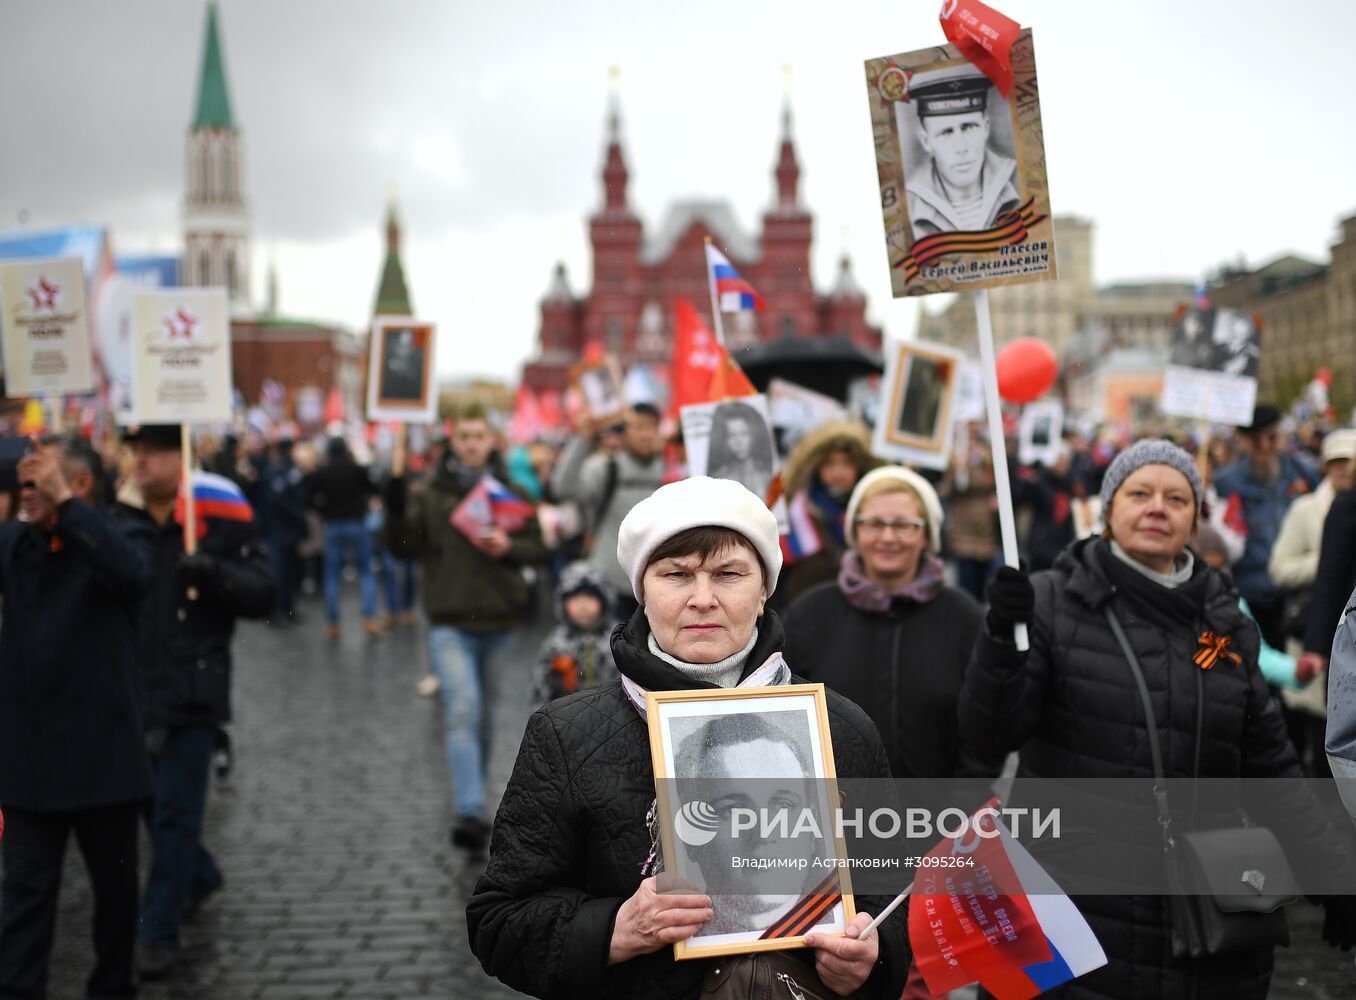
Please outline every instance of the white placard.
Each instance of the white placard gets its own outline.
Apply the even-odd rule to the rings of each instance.
[[[955,423],[982,421],[985,416],[985,406],[982,368],[975,362],[966,359],[961,365],[957,377],[955,402],[952,413],[952,418]]]
[[[767,386],[771,424],[777,434],[781,452],[785,455],[802,436],[828,422],[846,419],[848,410],[834,398],[780,378],[772,378]]]
[[[1174,323],[1168,366],[1166,370],[1160,406],[1165,414],[1237,426],[1251,425],[1257,389],[1257,378],[1261,349],[1260,330],[1254,316],[1240,310],[1198,307],[1181,309]]]
[[[367,407],[367,419],[373,421],[392,420],[409,424],[434,423],[437,418],[437,394],[434,387],[434,370],[436,358],[436,324],[406,316],[379,316],[374,319],[369,345]]]
[[[1257,382],[1254,378],[1230,375],[1194,368],[1169,365],[1165,374],[1160,407],[1165,414],[1190,418],[1239,427],[1251,425],[1257,390]]]
[[[93,392],[94,382],[82,260],[73,257],[23,260],[0,263],[0,326],[3,330],[6,392],[10,397],[37,394],[72,395]]]
[[[232,414],[232,373],[230,328],[226,290],[222,288],[176,288],[136,292],[133,299],[132,328],[133,375],[131,417],[137,423],[206,423],[230,421]]]
[[[1055,400],[1043,400],[1026,405],[1023,409],[1019,426],[1018,461],[1025,465],[1043,464],[1048,467],[1053,466],[1058,456],[1062,439],[1064,414],[1062,403]]]
[[[765,502],[771,493],[778,493],[770,507],[783,534],[790,530],[785,498],[772,488],[781,467],[772,435],[770,412],[767,397],[761,394],[686,406],[680,412],[689,475],[729,479],[739,482]]]

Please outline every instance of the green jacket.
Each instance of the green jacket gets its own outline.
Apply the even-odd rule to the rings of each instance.
[[[388,514],[384,531],[387,549],[398,558],[420,558],[424,607],[430,624],[452,626],[474,632],[493,632],[520,624],[529,606],[530,588],[521,571],[522,567],[544,562],[548,555],[536,517],[531,518],[522,530],[510,534],[510,548],[502,558],[494,559],[480,551],[449,519],[468,491],[453,476],[440,470],[424,490],[407,495],[404,478],[392,479],[387,489]]]

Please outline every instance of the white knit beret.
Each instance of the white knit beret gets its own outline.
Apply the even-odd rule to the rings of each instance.
[[[881,481],[897,482],[916,494],[922,505],[927,523],[930,549],[933,553],[940,554],[943,517],[941,502],[933,486],[923,477],[913,470],[897,465],[887,465],[875,469],[863,477],[854,488],[847,506],[845,522],[846,537],[850,545],[855,546],[855,522],[858,508],[868,488]]]
[[[618,561],[631,581],[635,598],[642,602],[643,576],[651,555],[664,541],[687,529],[706,526],[717,526],[734,530],[746,538],[760,557],[766,570],[765,593],[770,594],[775,588],[783,561],[776,518],[761,499],[737,481],[705,477],[692,477],[663,486],[633,507],[620,524],[617,548]]]

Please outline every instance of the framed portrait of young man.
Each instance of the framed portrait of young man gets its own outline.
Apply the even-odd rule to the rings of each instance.
[[[676,960],[801,947],[807,934],[843,934],[855,913],[845,847],[835,812],[838,796],[823,684],[751,688],[647,692],[647,714],[665,871],[711,897],[713,917],[692,938],[674,945]]]
[[[626,400],[622,373],[617,359],[609,354],[596,359],[579,363],[573,367],[571,373],[572,381],[592,419],[603,423],[622,420],[626,410]]]
[[[1056,263],[1034,51],[1030,28],[1021,30],[1011,48],[1013,79],[1010,94],[1002,94],[982,71],[949,45],[869,59],[865,65],[893,296],[962,291],[1056,278]]]
[[[885,346],[886,370],[881,387],[881,406],[873,437],[873,452],[909,464],[944,470],[949,460],[959,372],[963,362],[962,355],[946,346],[925,342],[888,339]]]
[[[379,316],[374,321],[369,345],[367,415],[369,420],[393,420],[407,423],[422,424],[436,421],[437,398],[434,383],[434,367],[436,359],[436,329],[433,323],[400,316]]]

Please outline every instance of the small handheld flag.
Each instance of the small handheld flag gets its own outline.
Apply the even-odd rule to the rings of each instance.
[[[253,520],[252,508],[238,485],[225,476],[195,469],[192,474],[192,490],[196,539],[201,540],[208,531],[207,519],[212,518],[242,522],[249,522]],[[176,522],[182,525],[186,520],[186,506],[182,482],[176,502],[174,517]]]
[[[764,300],[748,282],[743,279],[731,263],[714,245],[708,237],[705,248],[709,278],[713,288],[713,296],[720,312],[735,312],[765,309]]]

